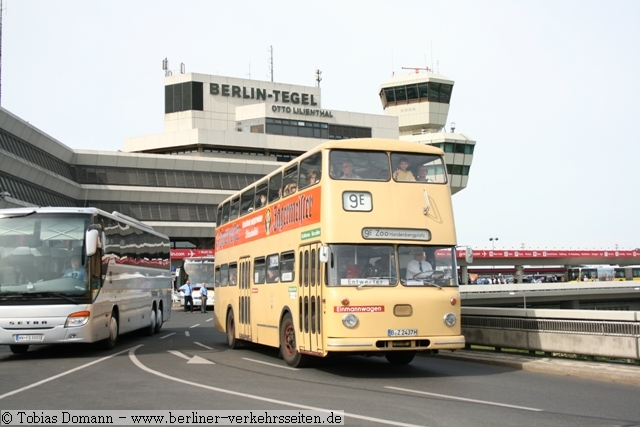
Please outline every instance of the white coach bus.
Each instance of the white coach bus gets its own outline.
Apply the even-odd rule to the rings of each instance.
[[[89,343],[102,341],[106,348],[114,348],[120,334],[143,328],[150,334],[159,332],[163,324],[171,315],[171,299],[172,283],[170,267],[170,243],[168,237],[155,231],[149,226],[117,212],[109,213],[93,208],[28,207],[30,208],[0,209],[0,345],[9,345],[12,353],[25,353],[32,344]]]

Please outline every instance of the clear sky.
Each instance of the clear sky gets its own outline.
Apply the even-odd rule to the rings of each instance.
[[[270,81],[269,48],[273,48],[273,81],[313,86],[316,68],[322,70],[322,108],[383,115],[378,93],[380,85],[392,75],[412,72],[401,67],[426,67],[455,80],[448,122],[456,122],[456,130],[477,142],[468,188],[453,196],[459,243],[480,248],[491,248],[490,238],[497,238],[496,248],[614,249],[640,248],[640,132],[633,125],[640,117],[640,0],[561,0],[325,1],[97,0],[3,0],[1,106],[73,149],[122,150],[124,138],[163,132],[163,58],[176,73],[184,62],[186,71]]]

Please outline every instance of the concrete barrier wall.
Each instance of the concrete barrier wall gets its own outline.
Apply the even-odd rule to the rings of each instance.
[[[472,307],[462,308],[463,333],[468,344],[527,350],[640,360],[640,312],[613,312],[586,310],[571,310],[505,309]]]

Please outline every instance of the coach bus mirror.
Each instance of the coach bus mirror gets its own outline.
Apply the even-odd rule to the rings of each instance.
[[[90,257],[96,253],[98,245],[98,241],[99,231],[96,229],[87,230],[85,238],[86,255]]]
[[[321,246],[318,251],[319,259],[319,261],[323,263],[327,263],[329,259],[329,247],[325,245],[326,246]]]
[[[469,264],[473,263],[473,249],[469,247],[466,247],[465,254],[465,261]]]

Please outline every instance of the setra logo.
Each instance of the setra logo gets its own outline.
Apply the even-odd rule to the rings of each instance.
[[[18,320],[16,321],[9,321],[9,325],[12,326],[16,326],[27,325],[25,326],[34,325],[46,325],[49,323],[45,320]]]

